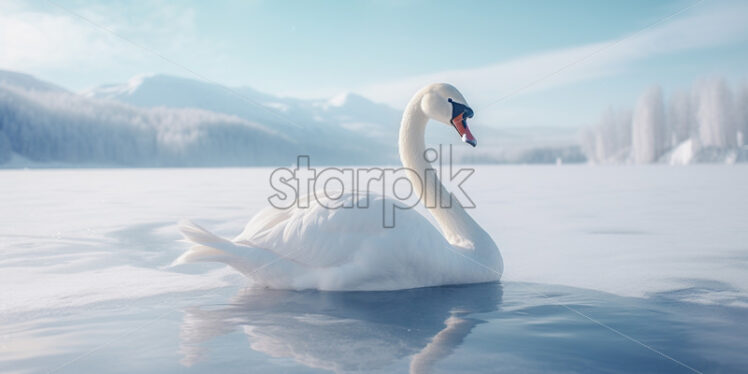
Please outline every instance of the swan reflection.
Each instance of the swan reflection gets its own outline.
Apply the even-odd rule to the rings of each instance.
[[[354,292],[284,291],[261,289],[248,289],[235,296],[228,306],[217,309],[194,307],[187,310],[181,327],[180,350],[183,356],[182,363],[189,366],[198,362],[209,353],[204,343],[216,337],[236,331],[245,333],[253,350],[275,357],[289,358],[305,366],[341,372],[379,369],[410,356],[410,373],[427,372],[440,359],[452,353],[482,320],[473,315],[497,310],[501,302],[502,292],[500,283],[425,288],[388,292]]]

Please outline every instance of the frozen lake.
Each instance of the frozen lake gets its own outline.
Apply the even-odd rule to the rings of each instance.
[[[267,204],[269,169],[154,169],[0,170],[0,372],[281,372],[285,373],[366,371],[371,372],[739,372],[748,367],[748,181],[748,165],[691,167],[481,166],[463,186],[478,206],[470,213],[492,235],[502,252],[506,269],[501,284],[441,287],[393,292],[296,292],[253,289],[243,278],[222,265],[204,264],[165,268],[187,248],[176,229],[177,220],[188,217],[227,238],[238,234],[250,217]]]

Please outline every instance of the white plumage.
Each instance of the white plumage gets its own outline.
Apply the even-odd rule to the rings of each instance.
[[[355,194],[345,194],[334,201],[310,199],[307,208],[292,207],[288,209],[266,208],[253,217],[242,233],[232,240],[223,239],[188,221],[180,222],[180,228],[185,237],[196,245],[176,260],[175,264],[203,261],[221,262],[230,265],[258,284],[277,289],[360,290],[391,290],[451,284],[474,283],[499,280],[503,269],[502,257],[490,236],[468,215],[457,201],[450,208],[432,207],[427,209],[435,218],[442,232],[414,209],[398,209],[394,229],[383,226],[382,196],[373,196],[367,208],[326,208],[330,206],[358,206]],[[404,165],[415,171],[410,177],[418,195],[425,187],[416,183],[417,175],[431,165],[421,159],[424,149],[423,131],[429,118],[445,123],[451,122],[450,98],[467,105],[461,94],[452,85],[436,84],[424,88],[415,95],[404,114],[400,132],[400,154]],[[443,192],[442,196],[450,196],[438,179],[430,178],[437,189]],[[402,205],[395,201],[386,201],[387,204]]]

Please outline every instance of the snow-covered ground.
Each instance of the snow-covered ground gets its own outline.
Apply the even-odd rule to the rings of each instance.
[[[742,309],[748,308],[748,229],[748,165],[596,167],[580,166],[481,166],[463,186],[478,207],[470,213],[492,235],[502,251],[505,265],[505,284],[537,284],[572,287],[608,293],[618,297],[661,298],[690,304]],[[6,338],[0,344],[0,361],[34,356],[34,352],[52,349],[44,344],[44,331],[31,337],[22,334],[37,319],[54,320],[65,311],[91,308],[103,304],[140,305],[150,298],[173,301],[197,292],[224,292],[244,287],[247,281],[223,266],[208,264],[166,268],[188,245],[180,241],[175,222],[188,217],[229,238],[238,233],[249,218],[265,205],[271,190],[267,181],[271,169],[247,168],[243,169],[104,169],[0,170],[0,320],[4,321]]]

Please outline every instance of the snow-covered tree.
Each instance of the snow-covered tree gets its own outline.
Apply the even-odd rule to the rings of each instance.
[[[612,108],[608,108],[602,115],[595,125],[584,130],[582,144],[583,150],[590,161],[597,163],[619,162],[626,158],[627,153],[631,143],[631,112],[627,110],[616,110]]]
[[[722,148],[735,147],[737,144],[737,130],[735,124],[735,118],[732,95],[730,90],[723,79],[712,79],[703,82],[697,87],[698,107],[697,111],[698,131],[700,145],[707,147],[717,147]]]
[[[735,106],[737,130],[738,131],[737,138],[737,142],[739,146],[748,145],[748,82],[743,82],[739,92],[736,96],[737,101]]]
[[[656,86],[649,89],[639,98],[632,116],[610,110],[605,111],[596,125],[585,130],[582,135],[582,149],[589,160],[596,163],[632,161],[636,163],[650,163],[659,161],[667,155],[665,161],[673,162],[675,156],[682,163],[705,161],[712,162],[745,159],[745,153],[735,152],[734,148],[748,144],[748,82],[744,83],[734,96],[723,79],[711,79],[698,83],[690,90],[677,91],[670,96],[668,101],[664,102],[662,90]],[[621,129],[627,132],[628,136],[620,134]]]
[[[685,91],[678,91],[672,94],[669,100],[667,115],[667,129],[669,133],[669,147],[675,147],[679,144],[689,139],[697,133],[696,120],[696,110],[693,97],[691,90]]]
[[[664,153],[666,146],[665,118],[662,91],[659,86],[654,86],[648,90],[640,97],[633,115],[632,128],[632,158],[634,162],[639,164],[655,162]]]

